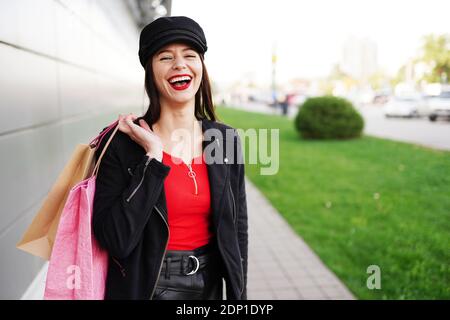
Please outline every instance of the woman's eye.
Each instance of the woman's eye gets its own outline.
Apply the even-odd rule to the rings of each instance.
[[[163,61],[161,60],[169,60],[173,58],[171,57],[163,57],[159,60]],[[196,56],[194,55],[188,55],[184,57],[191,58],[196,58]]]

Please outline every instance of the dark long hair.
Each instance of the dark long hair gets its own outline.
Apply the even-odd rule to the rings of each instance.
[[[213,103],[212,98],[211,87],[207,70],[204,61],[204,56],[199,53],[202,65],[202,79],[198,90],[195,95],[195,116],[197,120],[208,119],[214,121],[218,120]],[[150,58],[147,62],[145,69],[145,89],[150,101],[147,111],[142,118],[147,122],[150,127],[159,120],[161,109],[159,94],[156,87],[153,76],[152,59]]]

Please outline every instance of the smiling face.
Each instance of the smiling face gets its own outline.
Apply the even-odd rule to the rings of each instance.
[[[160,99],[168,103],[173,103],[180,104],[195,100],[195,95],[199,88],[202,80],[202,64],[200,56],[192,47],[187,44],[179,43],[172,43],[161,48],[152,58],[152,66],[155,84],[160,95]]]

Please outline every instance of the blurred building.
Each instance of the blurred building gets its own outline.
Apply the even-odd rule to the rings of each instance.
[[[0,5],[0,117],[1,178],[0,252],[1,260],[0,283],[0,299],[33,298],[33,287],[42,285],[42,276],[45,266],[43,260],[18,250],[15,246],[39,209],[45,196],[78,143],[86,143],[107,125],[116,119],[118,114],[131,112],[142,113],[147,105],[143,83],[144,73],[137,56],[139,31],[142,27],[156,17],[170,14],[171,1],[107,0],[21,0],[11,1],[1,0]]]
[[[365,38],[350,37],[344,42],[342,50],[342,54],[339,66],[344,73],[363,83],[367,81],[369,77],[377,71],[377,45],[372,40]]]

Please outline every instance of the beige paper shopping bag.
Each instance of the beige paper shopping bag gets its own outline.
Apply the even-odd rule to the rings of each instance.
[[[72,187],[90,175],[94,167],[95,157],[95,148],[91,148],[88,144],[79,144],[76,147],[70,159],[65,166],[45,199],[43,204],[19,243],[17,243],[16,247],[27,252],[45,259],[49,260],[61,214],[70,191]]]

